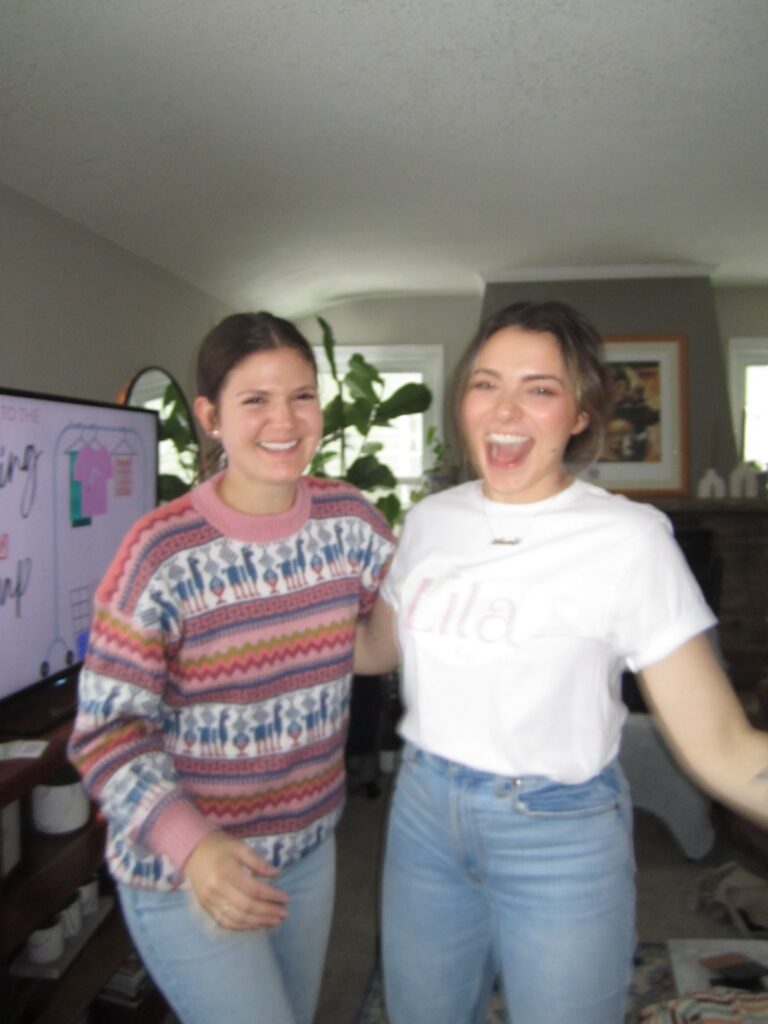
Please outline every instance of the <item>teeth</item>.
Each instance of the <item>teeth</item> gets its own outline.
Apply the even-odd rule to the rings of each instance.
[[[294,447],[299,443],[296,441],[289,441],[285,442],[260,442],[260,446],[269,451],[285,451]]]
[[[525,435],[511,434],[494,433],[487,436],[487,440],[493,444],[504,444],[511,445],[523,443],[529,439]]]

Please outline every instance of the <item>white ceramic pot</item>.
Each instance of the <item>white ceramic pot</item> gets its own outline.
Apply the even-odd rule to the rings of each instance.
[[[32,932],[27,939],[26,948],[27,957],[31,962],[40,964],[49,963],[59,958],[64,953],[64,938],[63,929],[60,921],[56,919],[49,922]]]
[[[94,876],[86,882],[81,885],[78,890],[78,896],[83,917],[87,917],[97,911],[99,898],[99,883],[98,876]]]
[[[32,816],[35,828],[45,834],[57,835],[74,831],[82,827],[88,822],[90,814],[90,804],[77,773],[72,769],[63,772],[48,783],[35,786],[32,792]]]
[[[77,893],[69,901],[59,915],[63,933],[65,940],[75,937],[80,933],[82,926],[82,911]]]

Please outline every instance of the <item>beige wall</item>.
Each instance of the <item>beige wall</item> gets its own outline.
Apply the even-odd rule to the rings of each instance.
[[[5,386],[113,402],[132,375],[146,364],[162,364],[174,374],[188,395],[192,394],[194,353],[197,343],[210,326],[231,310],[219,302],[155,266],[136,257],[10,189],[0,186],[0,347],[0,382]]]
[[[463,349],[476,329],[479,322],[482,300],[482,294],[464,296],[448,296],[444,295],[366,298],[350,300],[325,307],[318,313],[330,323],[339,344],[347,345],[364,344],[435,344],[444,346],[446,375],[451,373]],[[312,343],[321,343],[321,331],[314,316],[297,320],[298,325]]]
[[[714,293],[716,306],[722,341],[727,344],[728,339],[736,337],[755,337],[768,338],[768,286],[743,286],[741,287],[718,287]]]

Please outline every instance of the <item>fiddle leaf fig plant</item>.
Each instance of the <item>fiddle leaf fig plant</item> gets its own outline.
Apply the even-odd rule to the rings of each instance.
[[[175,382],[171,381],[165,389],[158,415],[159,424],[160,468],[158,489],[160,500],[164,502],[184,494],[198,481],[199,446],[188,406]]]
[[[310,466],[310,473],[321,476],[331,475],[327,464],[331,463],[332,474],[353,484],[365,492],[371,492],[376,505],[393,526],[399,521],[403,513],[402,505],[396,492],[397,480],[391,468],[378,458],[384,445],[368,438],[374,427],[388,427],[393,420],[405,415],[424,412],[431,405],[432,395],[426,384],[407,383],[385,398],[384,381],[379,371],[359,353],[352,354],[344,374],[340,371],[336,357],[337,344],[332,328],[324,318],[317,317],[322,333],[323,346],[336,392],[323,409],[323,432],[320,447]]]

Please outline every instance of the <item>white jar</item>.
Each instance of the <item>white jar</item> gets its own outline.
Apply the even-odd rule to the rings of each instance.
[[[31,933],[27,939],[26,948],[27,956],[30,962],[40,964],[49,963],[61,957],[64,951],[64,936],[61,922],[57,919],[52,919]]]
[[[87,917],[95,913],[98,909],[99,897],[99,880],[96,874],[90,879],[79,886],[78,895],[82,916]]]
[[[62,929],[64,940],[73,938],[79,934],[82,928],[82,912],[78,896],[76,893],[69,901],[58,916]]]
[[[47,783],[35,786],[32,792],[32,816],[35,828],[44,834],[57,835],[74,831],[82,827],[88,822],[90,814],[90,803],[77,773],[74,768],[67,767]]]

